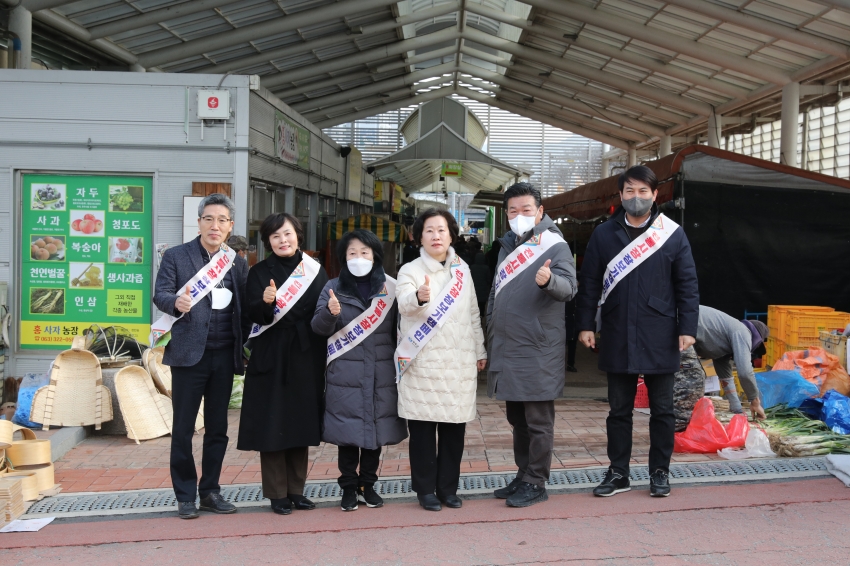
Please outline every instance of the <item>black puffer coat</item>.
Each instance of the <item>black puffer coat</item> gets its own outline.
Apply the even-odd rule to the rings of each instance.
[[[366,449],[374,449],[387,445],[398,444],[407,437],[406,421],[398,416],[397,406],[398,398],[393,357],[396,345],[397,306],[395,304],[380,326],[360,344],[333,361],[327,368],[322,440],[340,446],[355,446]],[[331,336],[355,319],[361,317],[373,298],[383,291],[386,277],[381,267],[376,265],[371,274],[371,293],[364,303],[349,271],[344,267],[339,278],[328,281],[318,301],[312,323],[313,332],[322,336]],[[329,290],[333,290],[342,308],[339,316],[333,316],[328,309]]]

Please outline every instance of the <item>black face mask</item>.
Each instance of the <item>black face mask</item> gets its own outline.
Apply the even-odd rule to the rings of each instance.
[[[764,344],[760,344],[760,345],[756,347],[756,349],[752,351],[752,360],[760,359],[762,357],[766,355],[766,348]]]

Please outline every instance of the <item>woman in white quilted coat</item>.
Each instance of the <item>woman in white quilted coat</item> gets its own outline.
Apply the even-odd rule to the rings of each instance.
[[[477,299],[467,266],[463,264],[466,274],[463,291],[449,313],[447,319],[408,366],[399,383],[398,415],[408,420],[412,485],[423,509],[441,511],[441,502],[452,509],[463,505],[457,494],[466,423],[476,417],[477,374],[486,365],[486,355]],[[422,323],[421,318],[438,310],[435,302],[452,279],[451,264],[457,257],[451,245],[459,238],[458,226],[453,216],[445,210],[428,209],[419,216],[413,226],[413,240],[421,245],[419,258],[403,266],[398,273],[396,294],[400,318],[400,340]]]

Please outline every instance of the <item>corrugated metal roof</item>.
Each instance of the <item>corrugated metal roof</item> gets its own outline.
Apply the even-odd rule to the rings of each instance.
[[[488,87],[494,102],[521,114],[622,147],[635,137],[626,130],[650,136],[660,126],[672,133],[691,136],[705,130],[705,120],[712,106],[730,115],[778,115],[777,90],[789,80],[832,85],[850,75],[850,8],[832,0],[434,0],[113,0],[78,0],[33,14],[41,27],[62,18],[79,27],[73,37],[107,53],[103,59],[88,57],[92,67],[110,60],[139,63],[156,71],[258,74],[270,89],[308,114],[333,106],[335,111],[318,125],[330,127],[373,111],[384,112],[388,106],[373,99],[399,89],[396,77],[445,62],[447,58],[428,60],[427,50],[457,45],[456,61],[501,74],[512,80]],[[86,56],[61,54],[61,44],[40,43],[35,54],[59,67]],[[373,83],[375,88],[341,108],[338,96],[325,103],[325,97]],[[540,88],[537,99],[518,107],[512,101],[530,98],[523,83]],[[393,105],[417,103],[418,88],[412,88]],[[538,69],[537,78],[512,70],[513,66]],[[565,99],[592,106],[586,114]],[[803,104],[815,104],[826,95],[810,95]],[[94,40],[110,42],[118,47],[106,49]],[[451,30],[459,32],[456,38],[444,39]],[[739,126],[727,126],[725,133],[734,133]],[[606,116],[587,118],[603,110]]]

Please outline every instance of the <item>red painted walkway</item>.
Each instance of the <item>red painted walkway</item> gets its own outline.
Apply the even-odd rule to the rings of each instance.
[[[850,564],[850,491],[833,478],[785,483],[679,488],[668,499],[652,499],[644,489],[601,500],[586,494],[552,496],[548,502],[524,510],[507,508],[502,501],[491,499],[467,501],[462,509],[428,513],[412,503],[390,504],[383,508],[344,513],[333,507],[281,517],[266,511],[219,516],[205,514],[190,522],[174,518],[110,520],[106,522],[54,524],[37,533],[0,535],[3,564],[123,565],[173,563],[234,564],[525,564],[550,563],[630,565],[725,564]]]

